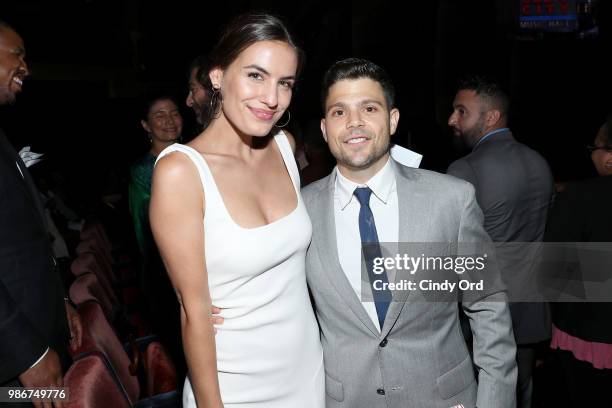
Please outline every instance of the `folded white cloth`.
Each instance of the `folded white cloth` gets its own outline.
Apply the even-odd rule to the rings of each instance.
[[[398,145],[393,145],[390,150],[390,153],[393,159],[394,159],[401,164],[407,167],[419,168],[420,164],[423,156],[422,155]]]
[[[44,154],[45,153],[39,153],[31,152],[30,150],[30,146],[24,146],[19,152],[19,154],[24,163],[28,168],[37,163],[41,161]]]

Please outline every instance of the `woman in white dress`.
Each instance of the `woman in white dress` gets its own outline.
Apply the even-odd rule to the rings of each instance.
[[[302,56],[282,21],[268,15],[248,14],[238,17],[225,31],[211,55],[212,65],[210,72],[211,118],[205,130],[188,145],[175,144],[160,154],[154,173],[150,214],[152,230],[180,303],[183,341],[189,372],[184,388],[183,403],[185,407],[296,408],[324,408],[324,381],[323,360],[318,329],[308,295],[305,276],[305,253],[311,237],[311,225],[300,195],[298,170],[292,154],[292,141],[274,125],[280,119],[285,122]],[[224,321],[215,337],[210,311],[213,304],[221,308]]]

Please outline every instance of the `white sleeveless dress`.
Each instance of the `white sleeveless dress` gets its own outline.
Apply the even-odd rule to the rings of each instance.
[[[225,408],[324,408],[325,401],[323,358],[318,329],[308,293],[305,275],[305,254],[311,238],[312,227],[299,190],[299,175],[290,145],[282,131],[274,137],[292,181],[298,198],[297,207],[285,217],[264,226],[253,228],[242,228],[234,222],[227,210],[209,168],[201,154],[186,145],[175,144],[165,149],[158,158],[175,151],[184,153],[195,163],[202,181],[205,197],[205,251],[209,288],[213,304],[223,309],[224,324],[218,326],[215,339],[218,373],[221,396]],[[196,403],[188,377],[184,385],[183,406],[196,408]]]

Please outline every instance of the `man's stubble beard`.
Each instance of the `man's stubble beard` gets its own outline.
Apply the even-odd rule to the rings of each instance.
[[[482,118],[470,128],[465,130],[466,131],[461,131],[455,128],[452,128],[453,132],[453,147],[458,151],[462,153],[471,151],[482,137],[484,133],[485,126],[484,121]]]
[[[372,166],[373,164],[378,162],[384,155],[389,153],[391,144],[387,143],[386,148],[378,150],[374,150],[363,160],[358,163],[351,161],[348,155],[340,160],[338,161],[346,167],[354,171],[364,170]]]
[[[8,88],[4,86],[0,86],[0,106],[7,105],[12,105],[16,102],[16,98],[15,94],[11,92]]]

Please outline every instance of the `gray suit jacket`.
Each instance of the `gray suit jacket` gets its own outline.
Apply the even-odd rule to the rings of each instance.
[[[313,236],[306,260],[306,273],[321,330],[326,376],[327,407],[368,408],[448,408],[461,403],[465,407],[514,407],[516,377],[515,348],[505,294],[501,286],[482,299],[462,304],[471,319],[475,340],[474,361],[479,368],[478,385],[475,380],[472,362],[460,329],[457,304],[453,302],[411,303],[407,297],[414,296],[407,291],[395,292],[381,333],[375,328],[340,266],[337,250],[333,200],[335,176],[333,171],[330,176],[308,186],[302,191],[313,225]],[[481,242],[490,240],[482,227],[482,214],[475,201],[473,188],[466,182],[429,171],[408,168],[393,162],[399,203],[399,242]]]
[[[475,187],[477,201],[484,214],[484,228],[495,243],[515,242],[540,242],[543,238],[548,210],[551,204],[554,192],[554,181],[548,165],[544,158],[535,151],[523,144],[517,142],[509,130],[489,137],[476,147],[470,154],[452,163],[447,173],[470,182]],[[550,338],[550,318],[546,303],[513,303],[510,307],[517,344],[533,343]],[[528,271],[531,265],[527,264],[529,257],[513,254],[502,267],[504,279],[509,280]],[[519,265],[509,260],[512,259],[524,259],[524,264]],[[510,292],[510,300],[516,299],[522,294]],[[521,285],[507,281],[508,286],[513,288]]]

